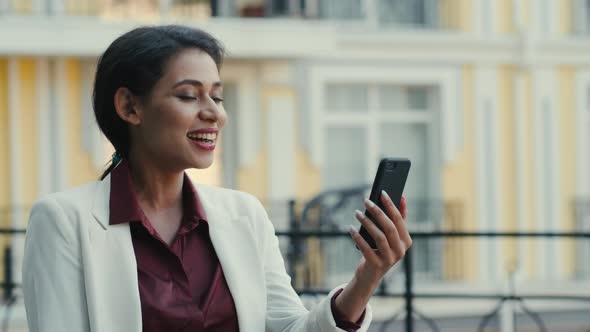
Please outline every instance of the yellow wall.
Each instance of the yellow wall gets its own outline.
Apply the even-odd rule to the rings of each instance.
[[[23,14],[28,14],[32,13],[33,4],[32,0],[12,0],[11,3],[11,7],[16,13]]]
[[[573,30],[573,24],[574,26],[573,17],[573,7],[572,0],[561,0],[557,2],[559,7],[558,8],[558,13],[559,17],[558,24],[558,32],[562,34],[571,34]]]
[[[559,98],[560,107],[557,113],[559,126],[559,140],[558,157],[560,168],[560,188],[561,222],[559,226],[561,230],[568,231],[573,231],[575,227],[574,210],[573,205],[575,194],[576,171],[575,167],[576,163],[576,141],[575,132],[576,124],[574,96],[575,86],[575,71],[573,67],[560,67],[558,74]],[[577,241],[588,241],[586,240],[561,240],[559,244],[563,246],[564,253],[563,258],[567,275],[572,275],[575,270],[576,249],[575,245]]]
[[[10,177],[9,172],[8,127],[9,120],[8,115],[8,84],[7,61],[4,59],[0,59],[0,209],[6,208],[10,202],[9,201],[9,181]],[[7,226],[10,224],[6,214],[0,214],[0,227]]]
[[[29,206],[37,199],[38,191],[38,147],[37,115],[36,94],[37,96],[35,77],[35,60],[30,58],[20,58],[18,64],[20,77],[19,84],[20,95],[18,96],[19,100],[19,112],[21,127],[21,135],[19,141],[22,161],[21,159],[20,167],[22,176],[20,180],[22,184],[22,198],[25,205]]]
[[[458,152],[451,164],[445,164],[442,171],[442,191],[445,202],[457,202],[460,206],[461,213],[458,218],[447,218],[445,228],[449,230],[476,230],[475,203],[475,147],[473,137],[475,137],[474,118],[474,91],[473,86],[474,82],[473,67],[469,65],[464,65],[461,80],[462,84],[464,137],[462,150]],[[477,278],[477,252],[475,239],[450,239],[445,242],[444,257],[445,261],[443,274],[450,279],[464,279],[473,280]],[[453,221],[461,224],[449,224]]]
[[[65,60],[65,67],[66,87],[65,91],[66,95],[66,104],[65,117],[66,123],[63,129],[67,132],[66,137],[67,155],[69,163],[68,167],[70,171],[68,182],[69,186],[76,186],[98,178],[100,170],[94,169],[91,160],[90,154],[84,150],[82,146],[81,109],[81,81],[80,60],[71,58]]]
[[[455,29],[461,31],[473,31],[473,5],[471,0],[441,0],[440,13],[441,24],[444,28]]]
[[[512,2],[515,0],[492,0],[497,2],[497,9],[498,15],[494,18],[496,19],[497,31],[500,33],[509,33],[514,32],[513,6]]]

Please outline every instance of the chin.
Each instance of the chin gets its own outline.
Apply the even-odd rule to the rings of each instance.
[[[203,159],[197,160],[192,162],[191,165],[192,168],[201,169],[206,169],[210,167],[213,163],[213,158],[209,159]]]

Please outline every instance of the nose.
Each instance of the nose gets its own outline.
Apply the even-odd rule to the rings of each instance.
[[[215,103],[211,98],[207,98],[208,102],[203,108],[199,110],[198,116],[200,120],[209,122],[213,123],[218,122],[220,114],[218,107]]]

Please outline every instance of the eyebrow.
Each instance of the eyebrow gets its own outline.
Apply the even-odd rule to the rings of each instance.
[[[173,87],[174,88],[175,88],[181,85],[188,84],[195,86],[202,87],[203,85],[204,84],[200,81],[191,79],[185,79],[174,84]],[[217,81],[213,83],[213,87],[223,87],[222,83],[221,81]]]

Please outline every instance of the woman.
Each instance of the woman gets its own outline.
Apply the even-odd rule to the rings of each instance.
[[[208,168],[213,161],[215,145],[227,118],[222,102],[222,86],[219,71],[224,52],[218,41],[203,31],[182,26],[140,27],[116,39],[99,59],[94,88],[93,105],[99,127],[116,149],[112,164],[99,181],[48,196],[36,203],[31,213],[25,248],[23,287],[29,328],[33,332],[239,331],[244,332],[277,331],[366,331],[372,318],[368,300],[383,276],[403,255],[412,242],[404,225],[405,201],[401,203],[401,214],[386,195],[382,195],[385,212],[368,202],[366,207],[376,215],[383,232],[357,211],[357,217],[379,244],[379,252],[374,252],[353,228],[349,233],[364,255],[350,282],[335,289],[311,311],[306,310],[290,285],[273,227],[260,203],[252,196],[238,191],[193,184],[183,172],[189,168]]]

